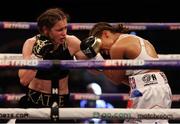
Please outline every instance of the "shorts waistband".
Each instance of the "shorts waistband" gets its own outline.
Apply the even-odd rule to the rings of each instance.
[[[147,86],[156,84],[163,85],[168,83],[168,81],[166,75],[162,72],[149,72],[147,73],[141,74],[130,76],[129,77],[129,81],[131,89],[137,89],[142,88]]]
[[[28,89],[27,95],[28,101],[31,101],[32,103],[44,106],[49,107],[51,106],[53,102],[52,95],[50,94],[48,94],[40,92],[30,89]],[[59,95],[59,107],[67,107],[69,104],[69,97],[70,95],[68,94],[66,95]]]

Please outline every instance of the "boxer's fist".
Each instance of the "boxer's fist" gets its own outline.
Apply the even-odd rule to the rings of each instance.
[[[40,58],[44,58],[42,57],[46,56],[46,54],[52,52],[54,47],[53,43],[46,37],[42,35],[37,35],[36,38],[36,40],[34,45],[32,51],[34,55]]]
[[[81,51],[89,58],[92,58],[96,56],[99,52],[100,47],[101,43],[101,40],[99,38],[92,36],[91,36],[87,38],[81,42],[80,47]]]

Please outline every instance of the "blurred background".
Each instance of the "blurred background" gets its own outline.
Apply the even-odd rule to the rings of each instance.
[[[0,6],[0,19],[1,23],[0,34],[0,53],[21,53],[23,44],[27,38],[34,36],[38,33],[36,29],[5,29],[1,26],[3,21],[28,22],[36,22],[36,18],[44,11],[49,8],[55,7],[59,7],[63,9],[70,16],[69,23],[95,23],[100,21],[104,21],[113,23],[122,22],[148,22],[146,23],[152,22],[156,23],[169,22],[180,22],[179,4],[174,1],[166,1],[150,0],[134,1],[126,0],[128,1],[116,0],[33,0],[15,1],[5,0]],[[133,30],[132,33],[134,33],[149,40],[155,47],[159,54],[180,54],[180,50],[179,46],[180,42],[180,34],[179,30]],[[94,82],[98,83],[101,87],[103,93],[128,93],[129,89],[128,87],[123,85],[117,86],[113,85],[107,78],[102,75],[97,77],[90,74],[85,70],[72,70],[70,77],[70,91],[74,93],[80,92],[82,93],[86,92],[86,87],[89,83]],[[0,93],[22,93],[25,91],[25,87],[21,86],[17,74],[17,70],[1,69],[0,72]],[[171,86],[173,94],[180,94],[180,89],[179,91],[180,83],[180,70],[164,70],[168,77],[170,86]],[[88,36],[88,30],[69,30],[68,33],[75,35],[81,39],[82,39]],[[127,105],[118,101],[111,103],[116,107],[124,107]],[[179,102],[174,102],[172,107],[176,108],[180,106]]]

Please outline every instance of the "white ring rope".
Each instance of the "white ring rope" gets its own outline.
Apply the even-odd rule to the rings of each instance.
[[[137,23],[139,22],[133,23],[117,22],[115,23],[111,23],[112,25],[121,23],[122,24],[131,30],[180,30],[180,23],[176,22],[178,23]],[[28,30],[33,29],[33,30],[36,29],[37,31],[37,23],[35,22],[14,22],[6,21],[2,22],[1,20],[0,24],[0,28],[5,29],[30,29]],[[68,29],[71,30],[90,30],[95,23],[68,23]]]
[[[114,108],[116,109],[106,108],[59,108],[59,119],[76,119],[99,118],[108,120],[114,119],[118,119],[122,120],[127,119],[163,119],[176,120],[180,120],[180,109],[122,109]],[[26,109],[14,108],[1,108],[0,111],[0,119],[9,119],[16,118],[24,120],[31,119],[42,119],[49,120],[50,118],[50,108],[39,108],[34,109],[30,108]]]

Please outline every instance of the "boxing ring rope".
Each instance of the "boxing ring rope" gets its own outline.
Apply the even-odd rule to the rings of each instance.
[[[122,22],[119,22],[115,23],[109,23],[113,25],[116,24],[120,23],[123,24],[123,25],[131,30],[180,30],[180,23],[176,22],[178,23],[133,23],[135,22],[128,23]],[[37,28],[37,23],[35,22],[13,22],[5,21],[1,21],[0,24],[0,28],[3,29],[21,29],[36,30]],[[96,23],[68,23],[68,30],[88,30],[92,28],[92,26]]]
[[[109,108],[59,108],[59,119],[81,119],[96,118],[107,119],[105,120],[117,119],[121,120],[128,119],[163,119],[176,120],[180,120],[180,109],[127,109]],[[50,118],[50,108],[30,108],[26,109],[14,108],[10,108],[4,109],[6,108],[0,108],[0,119],[9,119],[16,118],[24,120],[32,119],[41,120],[39,119],[49,120]]]
[[[54,68],[69,69],[109,69],[163,69],[180,69],[180,60],[135,60],[131,59],[127,60],[122,59],[116,60],[74,60],[34,60],[36,59],[30,60],[16,59],[6,60],[8,59],[4,60],[0,59],[0,68],[4,68],[25,69],[50,69]]]
[[[125,101],[129,100],[129,94],[125,93],[104,93],[100,95],[98,95],[87,93],[70,93],[70,99],[73,100],[110,100],[114,101],[112,100],[121,101]],[[24,93],[16,94],[8,93],[4,93],[6,94],[0,94],[0,100],[1,102],[4,101],[17,103],[20,99],[21,97],[25,95]],[[178,94],[173,94],[172,99],[173,102],[180,102],[180,95]]]
[[[68,69],[82,69],[80,68],[86,69],[84,68],[95,69],[99,68],[102,69],[134,69],[143,68],[141,69],[148,68],[162,68],[164,69],[165,67],[179,69],[180,65],[180,61],[179,59],[175,59],[167,60],[169,59],[155,60],[104,60],[100,61],[90,60],[39,60],[32,59],[34,60],[23,60],[19,54],[19,58],[13,58],[12,55],[10,60],[8,56],[2,57],[1,55],[0,64],[0,68],[11,68],[11,69],[15,68],[20,69],[18,68],[31,69],[50,69],[54,67],[56,67]],[[114,119],[149,119],[163,119],[176,120],[180,120],[180,109],[117,109],[89,108],[59,108],[59,119],[78,119],[91,118]],[[50,119],[51,117],[50,112],[51,108],[41,108],[37,109],[28,108],[30,109],[10,108],[1,108],[0,111],[0,119],[10,119],[14,118],[25,119]]]

